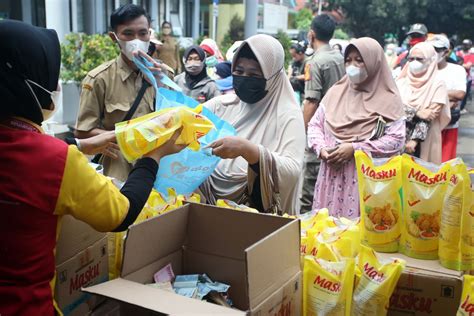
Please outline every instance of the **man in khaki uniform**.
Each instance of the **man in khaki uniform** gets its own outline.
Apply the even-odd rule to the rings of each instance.
[[[116,59],[106,62],[88,73],[82,83],[79,112],[76,127],[76,138],[86,138],[114,129],[116,123],[123,121],[135,100],[143,83],[143,75],[138,70],[132,61],[132,51],[138,48],[147,51],[150,39],[150,19],[144,9],[131,3],[118,8],[111,16],[111,24],[113,31],[108,34],[121,47],[121,53]],[[118,152],[118,158],[103,157],[104,174],[122,181],[126,180],[132,166]],[[146,90],[132,118],[139,117],[154,111],[154,102],[155,92],[151,85]]]
[[[305,99],[303,108],[304,120],[306,129],[324,96],[331,87],[345,75],[344,59],[338,50],[334,50],[330,47],[329,42],[333,35],[336,25],[332,18],[325,13],[314,18],[308,35],[312,47],[315,51],[313,55],[308,61],[305,68]],[[313,150],[307,148],[305,152],[305,162],[303,186],[301,201],[301,214],[312,210],[315,183],[316,183],[320,162]]]

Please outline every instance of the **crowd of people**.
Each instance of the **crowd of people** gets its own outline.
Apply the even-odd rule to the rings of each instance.
[[[227,199],[256,208],[261,212],[298,214],[317,208],[328,208],[332,216],[359,217],[359,201],[354,156],[354,150],[362,150],[375,157],[390,157],[405,152],[436,164],[454,158],[456,154],[458,120],[471,83],[470,78],[474,56],[470,41],[465,39],[461,50],[454,54],[452,44],[443,33],[427,38],[427,28],[421,24],[415,24],[408,33],[409,49],[402,53],[393,43],[384,48],[375,40],[366,36],[352,40],[348,46],[330,47],[329,42],[334,34],[336,23],[327,13],[316,16],[312,22],[307,42],[294,43],[287,53],[275,38],[267,35],[256,35],[235,44],[223,55],[215,42],[209,39],[187,48],[181,60],[171,24],[163,23],[159,37],[150,31],[150,18],[141,7],[128,3],[111,14],[111,38],[121,49],[120,55],[90,71],[81,83],[80,105],[74,137],[63,141],[44,135],[40,126],[58,105],[60,60],[60,45],[55,31],[9,20],[0,22],[0,39],[5,46],[0,52],[0,92],[4,98],[0,110],[0,206],[10,211],[0,213],[0,229],[5,236],[0,241],[0,314],[54,314],[50,282],[54,274],[54,254],[57,226],[62,215],[69,213],[100,231],[123,231],[134,221],[143,207],[155,181],[161,157],[180,152],[186,145],[174,145],[180,130],[165,144],[131,165],[123,157],[114,141],[114,125],[126,119],[136,118],[154,111],[156,92],[134,63],[137,54],[148,59],[153,74],[165,73],[173,78],[187,96],[193,98],[235,127],[237,136],[225,137],[209,145],[213,154],[223,159],[214,172],[198,189],[204,202],[212,204],[218,199]],[[105,177],[89,167],[85,154],[93,155],[101,153]],[[105,176],[113,177],[125,183],[119,191]],[[285,54],[291,54],[293,62],[287,69],[284,64]]]

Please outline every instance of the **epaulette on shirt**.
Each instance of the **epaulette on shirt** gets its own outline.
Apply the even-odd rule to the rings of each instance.
[[[89,76],[93,78],[94,78],[101,73],[109,68],[116,60],[114,59],[100,65],[94,69],[89,72],[88,75]]]

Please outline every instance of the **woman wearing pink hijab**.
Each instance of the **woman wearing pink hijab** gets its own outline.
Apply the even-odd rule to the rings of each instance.
[[[405,152],[421,158],[426,161],[438,164],[442,163],[442,147],[441,132],[450,123],[450,114],[447,90],[443,81],[438,78],[437,57],[436,51],[430,43],[423,42],[416,45],[410,50],[408,59],[409,63],[406,64],[396,82],[398,86],[403,103],[407,119],[406,141]]]
[[[405,122],[402,102],[384,55],[383,48],[372,38],[360,38],[351,42],[345,51],[345,59],[346,75],[328,91],[311,121],[308,128],[308,144],[322,160],[315,189],[313,208],[328,208],[331,215],[352,218],[359,216],[359,197],[354,155],[354,150],[362,150],[376,157],[388,157],[401,153],[405,140]]]

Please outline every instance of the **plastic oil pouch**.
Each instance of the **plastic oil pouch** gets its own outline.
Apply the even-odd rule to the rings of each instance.
[[[321,258],[315,258],[311,256],[306,256],[305,259],[303,275],[303,316],[349,316],[351,311],[351,307],[354,277],[354,268],[355,264],[352,258],[336,262],[329,261]]]
[[[217,165],[221,161],[219,157],[212,155],[212,150],[205,147],[215,141],[224,137],[236,135],[235,128],[225,121],[218,117],[208,109],[203,107],[200,114],[208,119],[215,127],[205,135],[199,139],[201,145],[198,151],[187,148],[176,154],[164,157],[160,162],[160,166],[154,186],[156,190],[167,195],[167,188],[174,188],[178,194],[190,194],[196,190],[214,171]],[[158,91],[159,107],[156,109],[172,109],[180,105],[192,107],[197,105],[196,101],[186,96],[181,93],[160,88]]]
[[[118,145],[127,161],[132,162],[162,145],[169,140],[176,130],[183,127],[182,131],[175,144],[189,144],[189,148],[195,151],[200,149],[199,139],[205,135],[214,128],[214,124],[206,117],[200,114],[202,108],[191,109],[186,107],[178,107],[176,108],[164,109],[160,111],[148,114],[138,118],[116,124],[115,131]]]
[[[380,252],[397,252],[399,248],[399,242],[401,230],[402,194],[402,183],[401,156],[397,156],[391,159],[376,159],[370,158],[367,154],[362,151],[356,151],[355,155],[358,178],[359,198],[360,202],[361,218],[362,239],[364,244],[369,246]]]
[[[463,289],[461,298],[461,302],[456,315],[459,316],[470,316],[474,315],[474,276],[470,275],[464,275],[463,279]]]
[[[259,213],[258,210],[249,207],[245,205],[240,205],[232,201],[224,199],[218,199],[216,202],[216,206],[225,208],[254,213]]]
[[[461,232],[461,254],[462,266],[463,270],[474,270],[474,170],[469,170],[470,187],[470,191],[468,191],[468,197],[466,198],[467,206],[465,211],[463,211],[462,223]]]
[[[361,273],[353,294],[352,309],[351,315],[356,316],[375,315],[382,316],[387,314],[390,298],[402,273],[406,263],[400,259],[387,260],[386,262],[380,262],[372,248],[362,246],[359,255],[357,269]]]
[[[461,234],[463,221],[469,221],[470,185],[470,181],[467,168],[461,159],[456,159],[449,162],[452,165],[441,214],[439,241],[439,258],[441,265],[447,268],[457,270],[470,270],[472,266],[472,258],[464,258],[461,249],[465,245],[464,240],[461,245]],[[470,231],[467,235],[474,235],[474,231]]]
[[[421,259],[438,259],[438,252],[439,238],[441,214],[451,165],[447,163],[440,166],[425,162],[407,155],[403,155],[403,184],[404,200],[402,232],[400,246],[400,251],[410,257]]]

